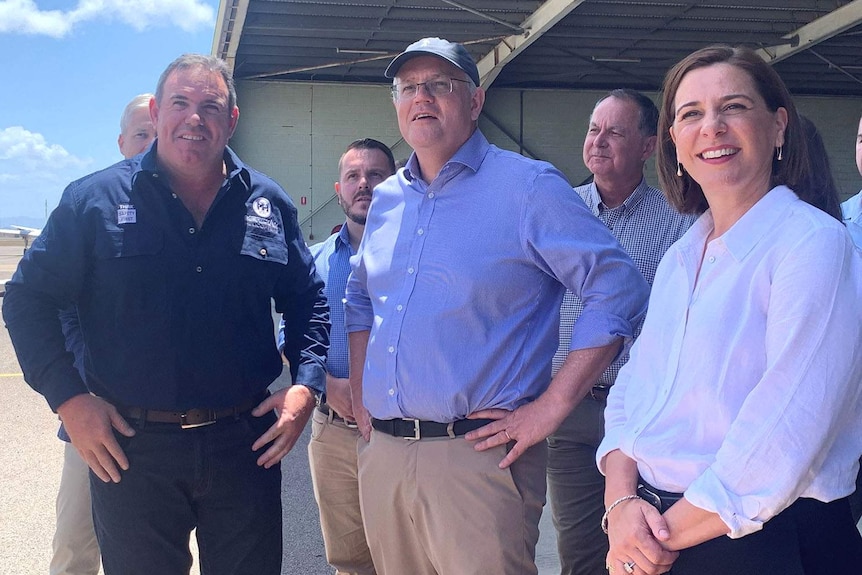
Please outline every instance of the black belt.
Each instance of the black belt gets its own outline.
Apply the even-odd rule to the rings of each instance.
[[[642,481],[637,488],[637,495],[658,509],[662,514],[679,500],[683,498],[684,493],[676,493],[660,490]]]
[[[235,417],[252,410],[267,396],[263,395],[245,401],[233,407],[219,409],[205,408],[195,408],[182,411],[168,411],[148,409],[137,407],[118,407],[119,412],[128,419],[157,423],[174,424],[179,424],[182,429],[189,429],[209,425],[226,418]]]
[[[611,387],[610,385],[594,385],[590,390],[588,396],[597,401],[606,401]]]
[[[411,440],[417,440],[425,438],[454,437],[461,436],[490,423],[495,420],[487,419],[464,419],[448,423],[443,423],[406,418],[404,419],[399,418],[386,420],[372,419],[372,427],[377,430],[393,436]]]
[[[357,425],[354,421],[349,421],[338,415],[337,412],[329,407],[328,404],[322,404],[317,407],[317,410],[328,418],[330,422],[338,422],[344,425],[349,428],[353,429],[357,429]]]

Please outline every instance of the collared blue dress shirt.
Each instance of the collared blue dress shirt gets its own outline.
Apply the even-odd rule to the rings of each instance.
[[[350,242],[348,229],[345,223],[337,233],[331,235],[324,241],[308,247],[314,259],[317,272],[325,284],[325,294],[329,303],[331,324],[330,343],[326,364],[327,372],[337,378],[348,378],[349,371],[348,343],[344,320],[344,301],[346,285],[351,270],[350,257],[354,255]],[[278,337],[279,349],[284,347],[284,320],[280,326]]]
[[[70,183],[38,240],[25,255],[8,287],[2,311],[28,384],[44,395],[54,410],[72,396],[90,391],[118,405],[173,410],[201,407],[226,408],[261,394],[283,370],[273,333],[271,303],[288,318],[287,353],[294,381],[322,390],[328,334],[328,311],[322,287],[297,224],[295,208],[286,193],[271,179],[243,164],[229,148],[224,157],[228,173],[200,228],[155,164],[157,141],[149,152]],[[86,386],[74,367],[72,354],[65,349],[58,311],[76,304],[85,346]]]
[[[415,153],[405,168],[376,187],[364,233],[346,293],[347,332],[370,330],[363,380],[364,403],[374,418],[412,417],[442,422],[453,421],[485,408],[514,409],[540,396],[551,382],[551,360],[558,343],[559,306],[566,286],[579,295],[586,306],[570,345],[572,350],[608,345],[618,337],[631,338],[637,321],[645,311],[648,285],[606,227],[592,215],[559,171],[551,165],[491,146],[478,129],[444,166],[430,184],[420,179]]]

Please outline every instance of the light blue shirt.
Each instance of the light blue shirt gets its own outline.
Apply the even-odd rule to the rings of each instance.
[[[348,344],[344,318],[344,297],[346,284],[351,270],[350,258],[353,254],[347,226],[345,223],[337,233],[333,234],[324,241],[308,247],[314,260],[318,274],[325,283],[324,292],[329,304],[331,325],[329,350],[327,356],[326,368],[328,373],[337,378],[347,378],[349,374]],[[284,321],[282,320],[279,328],[278,345],[280,351],[284,344]]]
[[[631,338],[637,321],[645,311],[648,285],[606,227],[594,217],[560,172],[551,165],[491,146],[478,129],[445,165],[430,185],[420,179],[416,155],[412,155],[406,167],[376,187],[364,234],[347,287],[345,314],[348,332],[370,330],[363,380],[364,404],[373,417],[383,420],[403,416],[448,423],[485,408],[514,409],[537,398],[551,383],[551,361],[558,342],[559,307],[566,286],[581,297],[585,307],[572,338],[571,350],[609,345],[617,337]]]
[[[861,191],[841,204],[845,225],[854,241],[857,246],[862,247],[862,193]]]

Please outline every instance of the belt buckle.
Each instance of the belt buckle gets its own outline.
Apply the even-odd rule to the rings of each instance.
[[[405,436],[404,439],[410,441],[417,440],[421,440],[420,425],[420,420],[416,419],[408,418],[403,418],[403,421],[412,421],[414,428],[414,436]]]
[[[345,425],[348,429],[358,429],[358,424],[355,422],[351,422],[344,419],[343,421]]]
[[[180,425],[181,429],[192,429],[210,425],[216,422],[216,419],[212,410],[209,410],[208,416],[210,416],[208,420],[197,423],[190,423],[187,421],[188,413],[184,412],[180,414]]]
[[[660,496],[656,493],[655,493],[643,484],[639,484],[636,491],[638,496],[649,503],[661,512],[663,507],[663,502]]]

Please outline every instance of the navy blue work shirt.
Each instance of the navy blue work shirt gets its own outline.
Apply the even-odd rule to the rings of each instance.
[[[236,405],[263,392],[282,371],[282,361],[276,347],[271,312],[271,298],[289,326],[285,351],[294,381],[323,391],[330,316],[321,281],[299,230],[295,208],[288,196],[273,180],[247,166],[227,147],[224,158],[228,173],[200,228],[156,166],[157,141],[147,153],[70,183],[41,234],[20,263],[3,300],[3,314],[27,382],[56,409],[72,396],[89,391],[117,405],[174,410],[202,407],[221,408]],[[87,385],[73,366],[73,355],[66,350],[58,311],[76,305],[85,346],[84,363]]]

